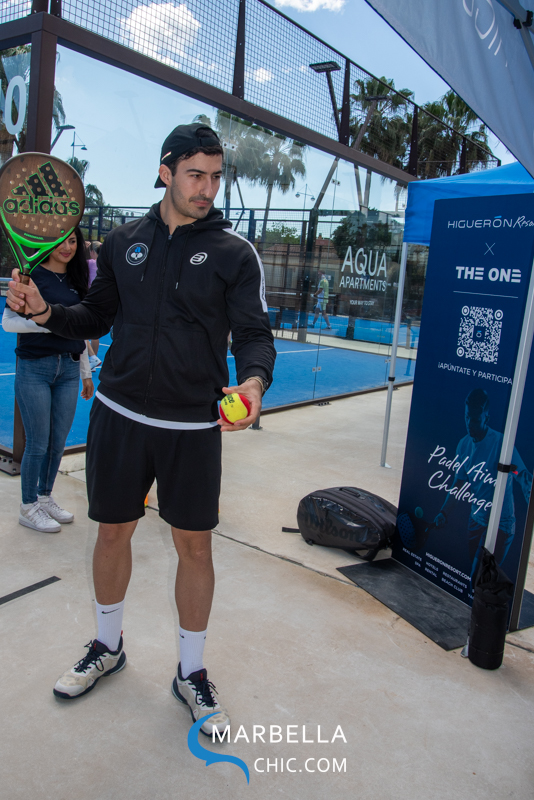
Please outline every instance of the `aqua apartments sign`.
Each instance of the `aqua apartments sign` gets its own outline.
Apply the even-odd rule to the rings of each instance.
[[[387,282],[386,255],[384,251],[360,248],[353,254],[352,246],[348,246],[344,261],[341,270],[339,289],[354,289],[386,292]]]

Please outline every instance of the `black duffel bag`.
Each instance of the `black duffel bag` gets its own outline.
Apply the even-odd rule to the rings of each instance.
[[[297,514],[297,519],[300,533],[307,543],[339,548],[355,554],[361,559],[372,561],[380,549],[389,547],[395,531],[397,508],[379,496],[362,489],[351,487],[335,487],[310,493],[300,501]]]

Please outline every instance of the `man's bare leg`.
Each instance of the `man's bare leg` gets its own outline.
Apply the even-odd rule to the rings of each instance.
[[[96,600],[100,605],[109,605],[120,602],[124,599],[131,575],[132,567],[131,538],[136,528],[138,520],[132,522],[115,524],[108,524],[100,523],[98,535],[93,557],[93,575]]]
[[[98,630],[96,639],[91,642],[86,656],[63,674],[56,683],[53,691],[56,696],[65,699],[74,699],[83,695],[92,690],[101,677],[121,671],[126,663],[126,656],[122,644],[122,625],[124,601],[132,570],[131,539],[137,525],[137,521],[118,524],[100,524],[93,557],[93,572],[96,600],[96,609]]]
[[[221,734],[230,723],[230,719],[226,710],[221,706],[208,678],[203,662],[203,653],[207,626],[212,603],[214,587],[214,575],[211,546],[211,531],[190,531],[172,528],[172,533],[179,560],[176,581],[175,593],[180,622],[180,662],[177,674],[173,681],[172,692],[177,699],[189,706],[194,722],[208,715],[209,719],[201,726],[202,732],[211,737],[215,727]]]
[[[188,531],[172,527],[172,535],[179,559],[176,579],[175,594],[179,616],[180,626],[188,631],[197,632],[206,630],[212,603],[214,588],[214,574],[211,545],[211,531]]]

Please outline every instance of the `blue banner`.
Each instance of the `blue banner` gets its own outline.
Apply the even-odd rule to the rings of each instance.
[[[399,505],[398,528],[392,557],[469,605],[472,599],[472,579],[484,541],[490,513],[534,253],[534,198],[531,194],[436,201],[435,207],[421,323],[420,337]],[[495,555],[511,580],[516,580],[524,534],[534,466],[534,427],[531,420],[534,403],[534,368],[531,360],[513,457],[514,467],[508,478]]]

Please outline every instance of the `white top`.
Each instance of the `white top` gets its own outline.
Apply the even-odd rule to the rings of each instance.
[[[2,318],[2,326],[5,332],[9,332],[25,334],[32,333],[51,333],[48,329],[37,325],[32,319],[26,319],[15,312],[6,305]],[[80,375],[82,379],[92,378],[91,368],[89,364],[88,350],[86,346],[84,351],[80,356]]]

